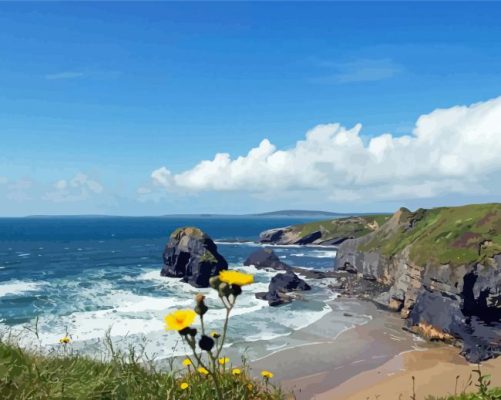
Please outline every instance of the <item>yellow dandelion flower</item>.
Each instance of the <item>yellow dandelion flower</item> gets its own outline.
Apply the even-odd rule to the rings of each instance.
[[[59,339],[59,342],[62,344],[68,344],[72,341],[71,340],[68,336],[64,336],[63,338]]]
[[[225,364],[230,362],[230,359],[228,357],[218,358],[218,363],[221,365],[225,365]]]
[[[270,379],[273,378],[273,373],[269,371],[265,370],[264,370],[262,371],[261,372],[261,376],[266,379]]]
[[[216,339],[217,339],[221,336],[220,335],[218,332],[214,331],[213,331],[210,333],[211,337],[212,337]]]
[[[189,384],[185,382],[183,382],[180,384],[180,388],[183,390],[186,390],[189,386]]]
[[[183,360],[182,364],[187,367],[192,365],[192,363],[190,359],[187,358]]]
[[[241,374],[241,370],[239,368],[236,368],[232,369],[232,374],[236,376],[240,375]]]
[[[236,271],[224,270],[219,273],[219,278],[221,281],[231,285],[234,284],[239,286],[243,286],[251,284],[254,282],[254,276],[249,274],[243,273]]]
[[[203,367],[199,367],[197,370],[200,374],[204,375],[208,375],[209,374],[208,370]]]
[[[178,310],[169,314],[164,317],[164,321],[166,325],[166,330],[173,330],[180,331],[190,326],[193,322],[197,314],[192,310]]]

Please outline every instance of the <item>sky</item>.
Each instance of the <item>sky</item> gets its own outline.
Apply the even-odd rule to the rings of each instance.
[[[401,206],[414,208],[500,201],[501,190],[501,3],[326,3],[213,3],[209,2],[1,3],[0,8],[0,215],[71,214],[152,215],[179,213],[245,213],[287,209],[308,209],[347,212],[393,211]]]

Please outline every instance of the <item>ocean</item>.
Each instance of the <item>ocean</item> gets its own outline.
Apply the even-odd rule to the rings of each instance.
[[[209,234],[216,242],[219,251],[227,260],[231,268],[255,274],[255,284],[245,287],[232,314],[228,344],[243,347],[260,342],[251,356],[259,357],[274,349],[292,344],[285,339],[296,331],[313,323],[332,310],[328,303],[336,297],[327,287],[328,281],[307,281],[314,287],[300,300],[278,307],[269,307],[267,302],[255,298],[254,293],[266,290],[270,280],[277,272],[258,270],[252,267],[243,267],[243,260],[261,244],[256,243],[259,233],[266,229],[309,221],[305,218],[235,217],[209,217],[82,217],[0,218],[0,331],[18,334],[26,342],[30,336],[35,342],[33,331],[37,331],[36,343],[48,349],[57,344],[60,337],[70,335],[76,348],[85,353],[99,352],[103,338],[108,334],[116,345],[126,348],[129,344],[146,343],[149,352],[160,358],[183,354],[186,350],[179,342],[179,336],[164,331],[163,316],[174,309],[193,307],[193,296],[199,292],[206,293],[210,310],[206,316],[207,323],[216,330],[221,329],[224,313],[215,291],[208,289],[197,289],[174,278],[161,277],[162,253],[170,233],[180,226],[197,226]],[[290,246],[273,246],[274,252],[289,265],[317,269],[333,269],[336,252],[334,248]],[[345,329],[341,322],[339,330]]]

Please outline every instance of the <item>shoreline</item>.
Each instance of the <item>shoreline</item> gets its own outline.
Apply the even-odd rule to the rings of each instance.
[[[373,302],[349,298],[339,298],[330,303],[334,310],[314,323],[295,333],[305,338],[318,339],[298,346],[279,349],[265,356],[250,362],[252,372],[256,377],[262,369],[271,370],[275,374],[274,383],[280,384],[286,393],[293,393],[295,400],[352,400],[412,398],[413,393],[412,384],[414,375],[416,400],[425,400],[427,395],[446,396],[456,393],[475,391],[476,374],[472,372],[477,366],[466,361],[459,353],[459,349],[441,342],[429,342],[410,332],[402,329],[405,323],[399,315],[379,308]],[[330,338],[326,337],[330,324],[344,307],[348,313],[363,313],[370,317],[365,323],[349,327]],[[494,373],[501,370],[501,357],[481,363],[482,374],[492,374],[492,387],[501,385],[501,374]],[[466,386],[470,375],[473,383]]]
[[[254,373],[264,369],[273,371],[275,375],[275,382],[281,385],[286,392],[293,391],[297,400],[309,400],[340,385],[356,375],[379,367],[401,353],[407,351],[428,349],[429,344],[415,335],[402,329],[403,322],[398,315],[380,309],[371,302],[356,299],[338,298],[330,304],[334,311],[295,334],[304,338],[305,344],[300,346],[281,349],[249,363]],[[367,322],[349,327],[329,338],[330,327],[340,315],[366,315]]]

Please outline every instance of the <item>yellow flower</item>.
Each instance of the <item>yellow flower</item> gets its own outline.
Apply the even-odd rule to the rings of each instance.
[[[173,330],[180,331],[190,326],[193,322],[197,314],[192,310],[177,310],[165,316],[164,319],[166,326],[166,330]]]
[[[59,340],[60,343],[63,344],[67,344],[71,342],[71,339],[67,336],[64,337],[60,339]]]
[[[189,386],[189,384],[185,382],[183,382],[180,384],[180,388],[183,390],[186,390]]]
[[[203,367],[199,367],[197,370],[200,374],[204,375],[208,375],[209,374],[208,370]]]
[[[237,376],[241,374],[241,370],[237,368],[235,368],[232,370],[232,374],[236,376]]]
[[[213,330],[210,334],[213,338],[218,339],[220,336],[220,334],[214,331]]]
[[[229,362],[230,362],[230,359],[227,357],[222,357],[224,358],[219,358],[218,361],[220,365],[224,365]]]
[[[187,367],[192,365],[192,363],[190,359],[187,358],[183,360],[182,364]]]
[[[231,285],[234,284],[239,286],[243,286],[251,284],[254,282],[254,276],[249,274],[243,273],[236,271],[224,270],[219,273],[219,278],[221,281]]]
[[[261,376],[266,379],[274,378],[273,377],[273,373],[269,371],[265,370],[264,369],[261,373]]]

